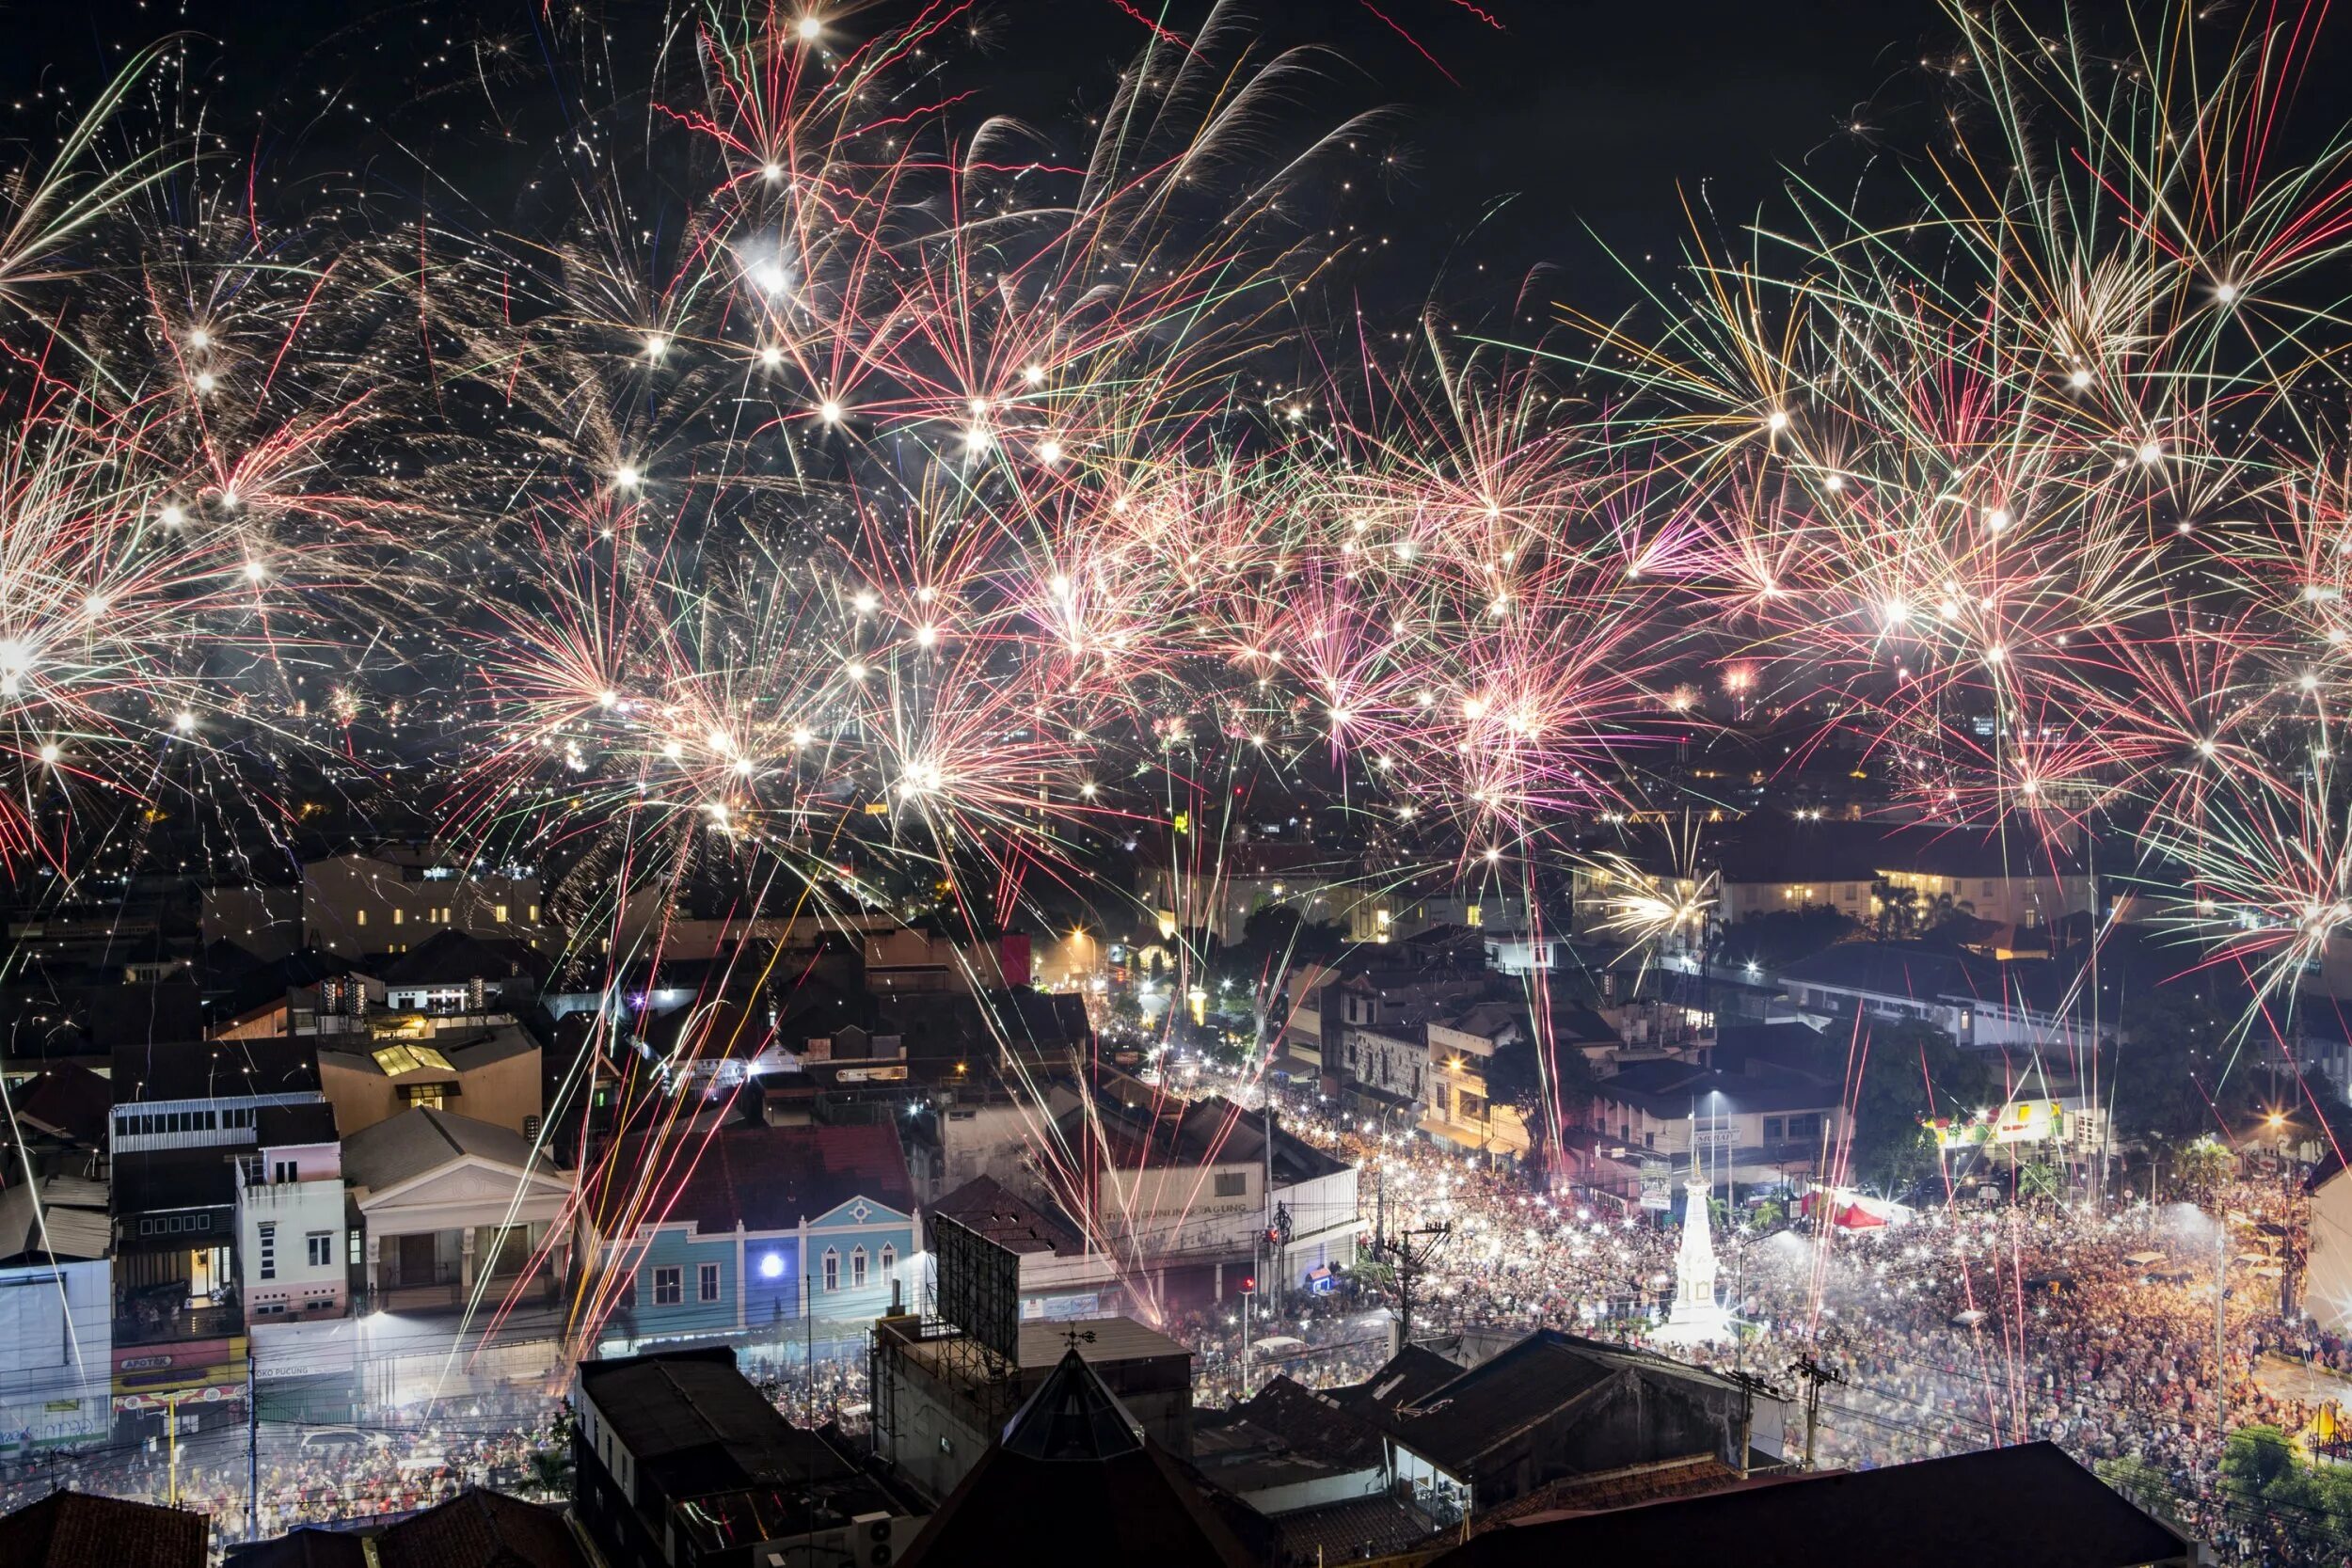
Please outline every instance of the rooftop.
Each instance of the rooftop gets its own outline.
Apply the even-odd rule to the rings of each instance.
[[[545,1506],[471,1486],[458,1496],[388,1528],[377,1540],[373,1568],[585,1568],[586,1560],[560,1508]]]
[[[1089,1365],[1189,1356],[1191,1353],[1184,1344],[1126,1316],[1115,1316],[1070,1322],[1023,1322],[1018,1328],[1019,1365],[1024,1369],[1056,1366],[1070,1346],[1068,1336],[1073,1330],[1091,1336],[1075,1346],[1079,1357]]]
[[[1139,1433],[1079,1353],[1065,1347],[1053,1373],[934,1513],[902,1561],[909,1568],[961,1568],[967,1564],[1016,1561],[1034,1568],[1243,1568],[1256,1560],[1220,1516],[1200,1484],[1179,1462]]]
[[[322,1102],[285,1106],[262,1106],[256,1115],[256,1143],[262,1148],[335,1143],[339,1136],[332,1105]]]
[[[851,1480],[855,1473],[842,1457],[815,1434],[791,1426],[738,1370],[731,1350],[717,1348],[580,1363],[579,1386],[620,1441],[671,1500],[773,1485]]]
[[[36,1187],[19,1180],[0,1190],[0,1265],[22,1260],[69,1261],[96,1259],[107,1255],[112,1234],[108,1212],[109,1191],[107,1182],[80,1176],[55,1174],[44,1176]]]
[[[65,1063],[41,1072],[30,1085],[14,1092],[13,1106],[17,1121],[46,1134],[90,1147],[102,1147],[105,1141],[109,1110],[113,1101],[113,1086],[107,1080],[78,1063]]]
[[[1014,1253],[1050,1253],[1072,1257],[1084,1253],[1084,1239],[1067,1220],[1019,1196],[991,1177],[982,1174],[940,1198],[930,1209],[930,1214],[949,1217]]]
[[[254,1095],[315,1092],[320,1088],[313,1043],[289,1039],[203,1041],[192,1037],[175,1042],[117,1046],[112,1053],[111,1075],[116,1106],[143,1101],[235,1098]]]
[[[896,1128],[885,1124],[774,1126],[739,1123],[687,1125],[661,1134],[634,1133],[623,1141],[618,1159],[602,1163],[603,1180],[633,1184],[649,1167],[676,1194],[666,1213],[669,1220],[692,1222],[705,1233],[734,1230],[739,1221],[748,1231],[785,1230],[859,1197],[908,1215],[915,1207]]]
[[[133,1150],[117,1154],[111,1163],[113,1210],[120,1215],[229,1205],[235,1201],[235,1183],[230,1150],[219,1147],[185,1150],[168,1149]]]
[[[202,1513],[65,1490],[56,1492],[0,1518],[0,1560],[14,1568],[204,1568],[207,1559],[207,1516]]]
[[[1565,1517],[1536,1517],[1483,1534],[1435,1560],[1432,1568],[1547,1568],[1561,1562],[1722,1561],[1756,1568],[1878,1568],[1896,1556],[1912,1568],[2137,1568],[2150,1563],[2188,1562],[2192,1548],[2179,1537],[2143,1513],[2050,1443],[2036,1443],[1865,1471],[1809,1476],[1632,1508]]]
[[[342,1169],[345,1179],[357,1186],[379,1192],[469,1155],[516,1170],[531,1169],[550,1177],[559,1174],[544,1154],[534,1155],[532,1141],[513,1130],[430,1107],[415,1107],[355,1133],[342,1144]]]

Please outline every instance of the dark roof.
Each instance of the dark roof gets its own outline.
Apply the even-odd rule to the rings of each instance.
[[[673,1499],[739,1490],[760,1483],[808,1482],[839,1477],[847,1470],[842,1459],[815,1434],[791,1426],[738,1370],[731,1349],[714,1348],[580,1363],[579,1386],[664,1495]]]
[[[191,1038],[174,1042],[116,1047],[111,1059],[115,1103],[312,1091],[320,1088],[314,1041],[281,1039],[208,1041]]]
[[[1383,1494],[1280,1513],[1275,1517],[1282,1546],[1297,1561],[1327,1561],[1336,1564],[1368,1557],[1400,1553],[1428,1536],[1433,1522],[1398,1497]]]
[[[211,1148],[189,1150],[133,1150],[115,1155],[111,1163],[113,1208],[118,1215],[228,1205],[235,1202],[235,1186],[230,1148]]]
[[[332,1106],[323,1102],[287,1106],[261,1106],[256,1117],[256,1143],[262,1147],[336,1143],[339,1134]]]
[[[227,1568],[371,1568],[361,1535],[355,1531],[304,1527],[276,1538],[229,1547],[226,1556]]]
[[[1458,1364],[1421,1346],[1408,1344],[1361,1384],[1334,1390],[1332,1395],[1345,1408],[1360,1413],[1391,1411],[1458,1377],[1463,1370]]]
[[[1765,1112],[1828,1110],[1843,1102],[1840,1088],[1823,1079],[1751,1059],[1749,1071],[1738,1072],[1711,1069],[1671,1059],[1656,1059],[1629,1064],[1597,1083],[1592,1092],[1601,1100],[1638,1106],[1655,1117],[1681,1117],[1717,1093],[1732,1111]]]
[[[194,1040],[202,1035],[201,997],[197,986],[184,980],[93,987],[87,997],[87,1027],[95,1050],[119,1052],[125,1047],[143,1047],[159,1042]]]
[[[1135,1430],[1131,1418],[1073,1349],[1008,1425],[1003,1442],[992,1445],[933,1514],[902,1560],[907,1568],[961,1568],[967,1564],[1016,1561],[1036,1568],[1243,1568],[1258,1560],[1222,1518],[1198,1481],[1172,1456]]]
[[[316,987],[322,980],[359,972],[350,959],[314,947],[304,947],[275,960],[260,961],[220,974],[215,986],[215,1017],[238,1018],[268,1005],[283,1003],[291,990]]]
[[[978,1176],[942,1197],[930,1209],[930,1215],[949,1217],[1015,1253],[1049,1252],[1074,1256],[1084,1251],[1084,1238],[1064,1218],[1027,1202],[989,1176]]]
[[[1865,1471],[1815,1476],[1632,1508],[1526,1523],[1489,1531],[1434,1560],[1431,1568],[1547,1568],[1561,1562],[1735,1561],[1748,1568],[1873,1568],[1898,1557],[1911,1568],[2126,1568],[2185,1557],[2190,1549],[2182,1539],[2143,1513],[2050,1443],[2036,1443]]]
[[[1066,1350],[1060,1361],[1008,1422],[999,1440],[1004,1451],[1036,1460],[1056,1463],[1098,1463],[1141,1449],[1143,1438],[1136,1422],[1073,1348]]]
[[[1729,1023],[1719,1021],[1710,1057],[1714,1065],[1728,1071],[1738,1071],[1758,1063],[1805,1069],[1820,1063],[1827,1037],[1821,1030],[1796,1022],[1778,1022],[1760,1024]]]
[[[1947,996],[1998,995],[2000,965],[1967,954],[1916,944],[1866,942],[1839,943],[1788,966],[1779,976],[1784,985],[1810,985],[1883,996],[1926,999]]]
[[[95,1148],[104,1143],[114,1089],[107,1080],[77,1063],[67,1063],[44,1071],[13,1097],[16,1119],[48,1134]]]
[[[1580,1004],[1555,1001],[1550,1007],[1550,1023],[1553,1041],[1563,1044],[1614,1042],[1621,1038],[1619,1031],[1591,1007]]]
[[[1311,1389],[1286,1375],[1278,1375],[1248,1401],[1234,1407],[1234,1415],[1279,1437],[1294,1450],[1339,1469],[1357,1469],[1379,1463],[1385,1443],[1378,1428],[1344,1407],[1336,1396]]]
[[[1394,1410],[1388,1427],[1402,1444],[1458,1476],[1474,1471],[1476,1459],[1496,1445],[1570,1404],[1617,1373],[1620,1367],[1582,1351],[1555,1331],[1544,1329]]]
[[[389,986],[521,978],[539,979],[546,962],[527,943],[510,939],[485,938],[454,929],[445,929],[406,952],[371,957],[371,973]]]
[[[1106,1069],[1095,1073],[1096,1090],[1091,1107],[1075,1107],[1059,1117],[1066,1135],[1077,1140],[1094,1139],[1113,1163],[1121,1168],[1208,1163],[1213,1157],[1223,1162],[1263,1164],[1265,1152],[1265,1112],[1250,1111],[1219,1095],[1188,1101],[1125,1073]],[[1278,1185],[1313,1180],[1346,1168],[1343,1163],[1295,1135],[1276,1116],[1273,1173]]]
[[[1716,857],[1724,883],[1868,882],[1883,872],[1979,879],[2081,874],[2080,855],[2033,838],[1957,827],[1830,820],[1799,821],[1780,813],[1761,812],[1750,815],[1724,835]]]
[[[585,1560],[560,1511],[479,1488],[469,1488],[457,1497],[387,1528],[377,1542],[376,1562],[383,1568],[584,1568]]]
[[[0,1562],[14,1568],[206,1568],[208,1526],[206,1514],[66,1490],[54,1493],[0,1519]]]
[[[2078,851],[2032,835],[2004,834],[1997,830],[1905,824],[1885,829],[1874,869],[1968,879],[1990,879],[2084,874],[2085,863]]]
[[[622,1141],[619,1159],[602,1163],[603,1180],[634,1184],[649,1167],[675,1196],[665,1218],[693,1222],[704,1234],[743,1227],[754,1231],[784,1230],[858,1197],[910,1214],[914,1203],[895,1126],[880,1124],[773,1126],[739,1122],[718,1127],[690,1126],[660,1134],[636,1133]]]

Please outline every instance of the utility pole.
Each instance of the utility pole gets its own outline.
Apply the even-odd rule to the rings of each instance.
[[[1740,1371],[1721,1374],[1741,1391],[1736,1440],[1738,1448],[1736,1464],[1741,1481],[1749,1480],[1754,1396],[1760,1393],[1776,1400],[1785,1401],[1788,1396],[1777,1387],[1754,1374]]]
[[[1263,1082],[1264,1147],[1263,1157],[1263,1230],[1271,1241],[1275,1234],[1277,1206],[1275,1196],[1274,1158],[1277,1120],[1271,1079]],[[1267,1269],[1262,1271],[1261,1289],[1280,1289],[1276,1283],[1282,1278],[1282,1243],[1276,1242]]]
[[[1816,1468],[1816,1441],[1821,1389],[1826,1385],[1846,1386],[1849,1381],[1844,1375],[1820,1364],[1812,1355],[1804,1355],[1790,1366],[1790,1374],[1805,1384],[1804,1405],[1805,1422],[1804,1465],[1808,1473]]]
[[[255,1371],[248,1339],[247,1372],[248,1452],[248,1500],[247,1539],[254,1542],[260,1539],[258,1517],[258,1406]]]
[[[1250,1339],[1252,1308],[1256,1281],[1254,1277],[1247,1283],[1251,1287],[1242,1291],[1241,1333],[1241,1362],[1238,1386],[1240,1401],[1248,1401],[1250,1393]]]
[[[1394,1244],[1399,1295],[1399,1352],[1409,1342],[1415,1277],[1427,1268],[1430,1259],[1453,1234],[1453,1224],[1447,1223],[1403,1231]],[[1417,1250],[1413,1243],[1417,1237],[1428,1240]]]
[[[2229,1237],[2229,1215],[2227,1210],[2217,1207],[2217,1246],[2215,1289],[2216,1417],[2217,1449],[2226,1456],[2227,1433],[2226,1306],[2228,1297],[2227,1277]]]

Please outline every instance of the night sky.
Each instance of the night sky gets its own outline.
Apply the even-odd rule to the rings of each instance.
[[[1788,166],[1843,188],[1889,135],[1941,103],[1938,80],[1921,62],[1947,49],[1952,29],[1931,0],[1832,0],[1792,7],[1690,0],[1646,5],[1563,0],[1492,0],[1497,28],[1454,0],[1385,0],[1379,9],[1411,36],[1410,42],[1359,0],[1284,0],[1259,12],[1268,47],[1310,40],[1328,45],[1328,113],[1386,107],[1393,162],[1387,190],[1346,214],[1392,236],[1395,263],[1358,286],[1408,305],[1434,289],[1457,301],[1541,261],[1567,267],[1603,304],[1624,292],[1586,229],[1629,261],[1665,257],[1689,232],[1683,198],[1705,198],[1723,226],[1772,202]],[[179,29],[196,37],[193,58],[209,60],[208,123],[259,149],[267,180],[357,168],[396,184],[411,178],[387,132],[472,191],[521,166],[514,150],[441,139],[442,119],[463,133],[486,119],[473,59],[489,39],[513,61],[542,60],[548,36],[529,5],[361,7],[252,0],[96,0],[96,4],[5,6],[11,43],[1,65],[9,132],[39,145],[54,133],[59,87],[78,102],[135,45]],[[1150,35],[1116,0],[1020,0],[973,9],[979,36],[956,68],[975,104],[1048,126],[1080,119]],[[622,86],[670,10],[622,4],[603,9]],[[544,65],[522,64],[494,89],[502,107],[563,112]],[[860,7],[825,7],[841,38],[858,33]],[[872,26],[905,19],[917,6],[867,4]],[[1168,9],[1169,25],[1189,32],[1206,8],[1183,2]]]

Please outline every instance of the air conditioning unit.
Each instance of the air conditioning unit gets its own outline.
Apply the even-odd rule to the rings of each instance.
[[[896,1561],[901,1544],[898,1538],[900,1528],[907,1528],[911,1533],[919,1522],[885,1513],[877,1512],[855,1515],[851,1521],[851,1534],[859,1543],[859,1555],[853,1560],[873,1568],[888,1568]]]

